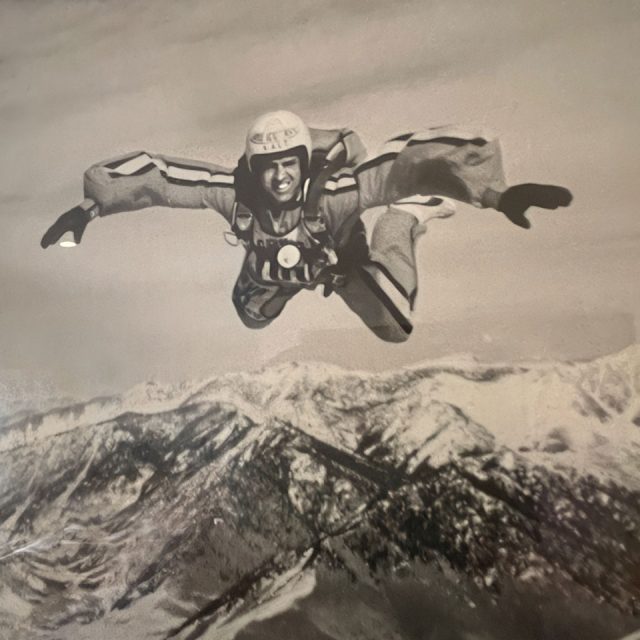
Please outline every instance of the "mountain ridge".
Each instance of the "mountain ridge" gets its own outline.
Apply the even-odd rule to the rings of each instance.
[[[632,630],[640,613],[640,589],[634,576],[640,557],[640,428],[632,421],[639,396],[637,349],[580,365],[555,363],[535,368],[486,365],[416,367],[372,376],[309,364],[292,364],[165,387],[156,383],[139,386],[119,401],[101,399],[58,412],[21,444],[0,452],[0,611],[12,638],[88,640],[123,631],[131,637],[227,638],[281,637],[289,624],[300,637],[354,639],[438,637],[495,639],[549,637],[544,620],[566,628],[565,638],[615,638]],[[361,627],[354,627],[332,594],[332,585],[341,585],[347,601],[362,612]],[[400,604],[405,597],[432,611],[426,618]],[[531,617],[532,602],[545,611],[542,619]],[[532,631],[517,630],[526,618]]]

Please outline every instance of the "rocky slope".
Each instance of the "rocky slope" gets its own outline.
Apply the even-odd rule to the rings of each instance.
[[[0,638],[269,638],[352,639],[359,638],[508,639],[519,638],[617,638],[640,626],[640,349],[634,347],[594,362],[486,366],[472,361],[438,362],[385,374],[359,374],[314,364],[289,364],[255,373],[234,374],[177,386],[143,385],[126,394],[26,417],[6,418],[0,437]]]

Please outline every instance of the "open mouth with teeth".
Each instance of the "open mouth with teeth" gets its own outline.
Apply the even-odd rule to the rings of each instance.
[[[285,178],[281,179],[274,179],[271,184],[271,190],[274,197],[279,200],[288,200],[294,196],[295,184],[291,178]]]
[[[293,182],[289,179],[283,179],[285,180],[275,181],[274,187],[277,193],[283,193],[289,191]]]

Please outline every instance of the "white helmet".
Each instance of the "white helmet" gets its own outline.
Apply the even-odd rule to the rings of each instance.
[[[255,156],[268,155],[303,148],[306,152],[306,164],[310,163],[312,147],[310,132],[308,128],[299,116],[291,112],[282,110],[267,113],[257,118],[250,127],[247,134],[245,154],[250,170],[252,170],[252,160]]]

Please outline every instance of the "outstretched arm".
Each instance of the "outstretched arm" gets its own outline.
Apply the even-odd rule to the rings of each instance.
[[[226,219],[230,220],[235,197],[233,172],[226,168],[203,162],[179,159],[143,152],[136,152],[94,165],[84,173],[84,195],[97,203],[100,216],[126,211],[131,211],[153,206],[164,206],[178,208],[208,208],[218,210]]]
[[[234,175],[230,170],[212,164],[188,160],[183,160],[142,152],[135,152],[91,166],[84,174],[84,190],[85,200],[59,217],[43,236],[41,246],[45,248],[57,242],[66,232],[73,231],[75,243],[79,243],[88,223],[96,217],[124,211],[131,211],[153,206],[165,206],[177,208],[208,208],[218,210],[229,222],[231,218],[235,197]]]
[[[491,207],[503,212],[514,224],[526,228],[531,225],[524,215],[528,207],[535,206],[552,209],[571,203],[571,194],[567,189],[550,185],[526,184],[507,188],[504,176],[500,148],[497,141],[472,132],[464,132],[448,127],[438,127],[419,133],[409,133],[390,140],[375,157],[360,165],[355,172],[359,187],[360,205],[362,209],[389,204],[414,194],[447,196],[480,207]]]
[[[356,175],[360,188],[360,195],[362,208],[391,204],[397,200],[416,194],[446,196],[481,207],[487,205],[484,201],[485,194],[504,191],[506,187],[498,143],[475,132],[463,132],[447,126],[422,132],[405,134],[388,141],[376,155],[356,169]]]

